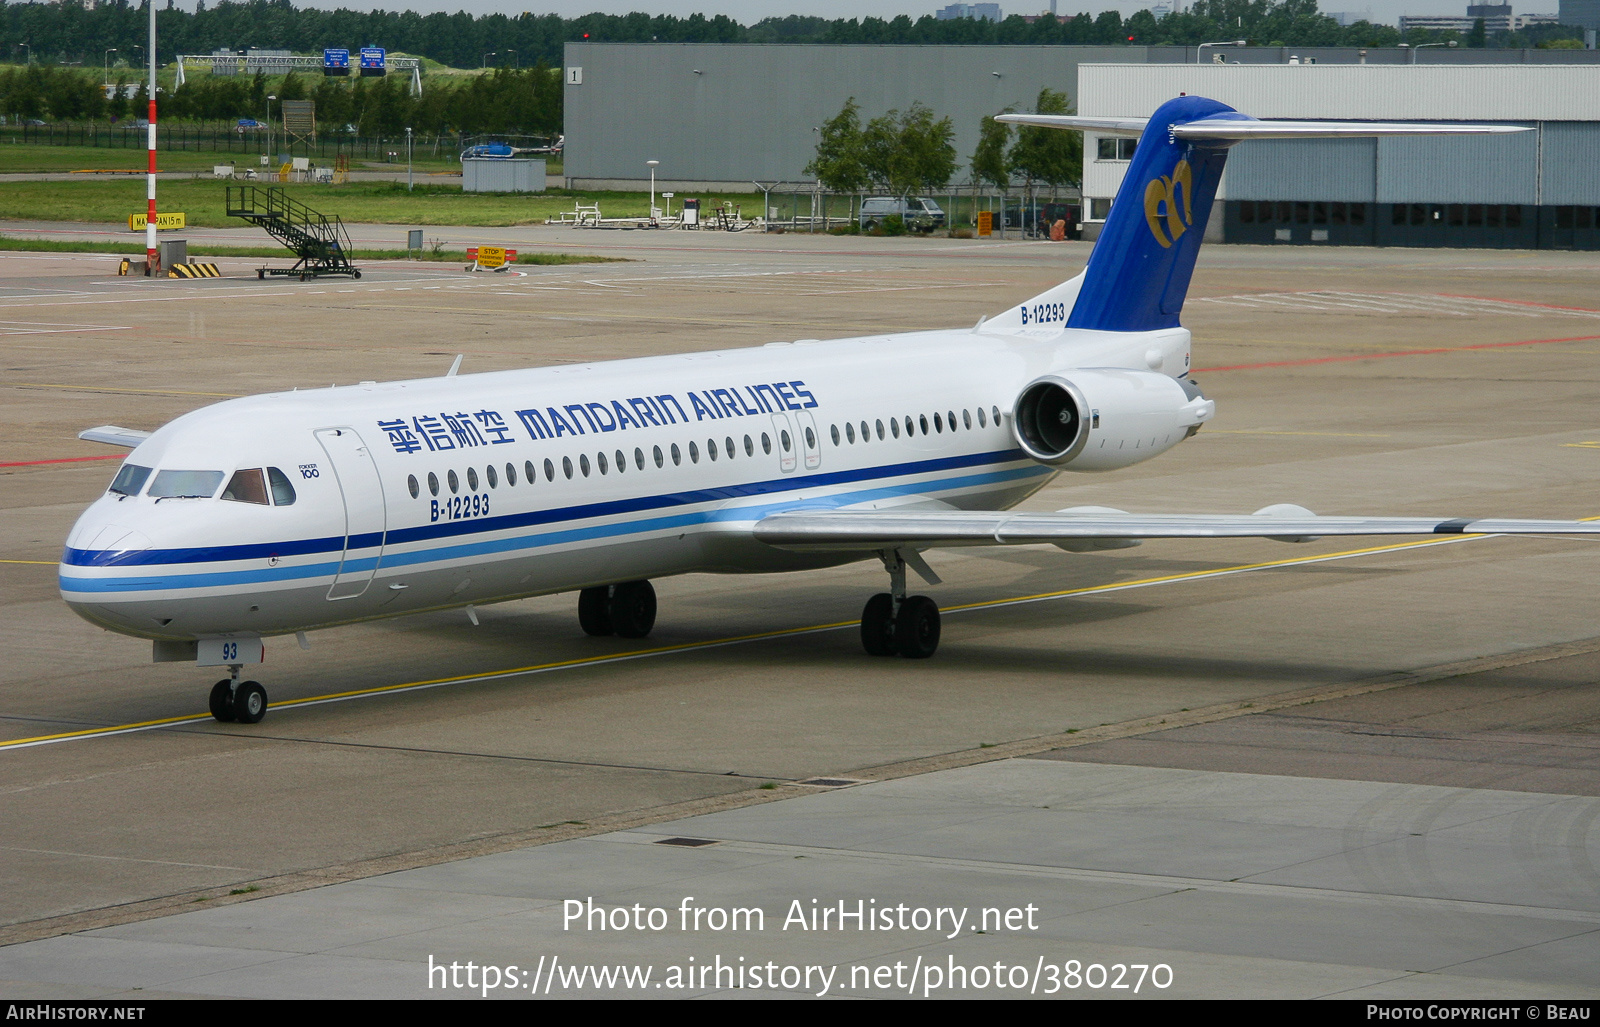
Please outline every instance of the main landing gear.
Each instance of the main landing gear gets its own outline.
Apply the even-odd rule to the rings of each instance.
[[[593,636],[615,636],[633,639],[646,637],[653,628],[657,609],[657,602],[653,587],[648,580],[585,589],[580,592],[578,610],[580,625],[586,634]]]
[[[218,681],[212,688],[209,698],[209,707],[212,715],[218,722],[258,723],[263,718],[268,706],[267,692],[259,683],[252,681],[240,682],[239,677],[241,666],[230,665],[230,678]]]
[[[937,583],[938,579],[915,552],[885,551],[879,554],[891,578],[891,591],[872,596],[864,607],[860,624],[862,644],[868,654],[874,656],[899,655],[906,658],[919,659],[931,657],[937,649],[940,637],[940,615],[937,605],[927,596],[907,596],[905,572],[909,556],[919,574],[932,583]]]

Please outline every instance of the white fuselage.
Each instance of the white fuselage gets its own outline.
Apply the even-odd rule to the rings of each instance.
[[[997,329],[914,333],[292,392],[228,401],[181,416],[138,445],[126,463],[152,470],[220,471],[226,483],[239,469],[276,469],[294,488],[291,503],[176,497],[106,494],[80,516],[59,567],[62,596],[82,617],[120,633],[165,640],[289,633],[337,624],[691,572],[762,572],[814,568],[861,558],[863,554],[783,552],[751,538],[750,526],[771,513],[809,508],[884,508],[921,504],[988,510],[1009,508],[1041,488],[1058,472],[1021,452],[1012,433],[1011,405],[1029,380],[1075,368],[1130,368],[1177,377],[1188,369],[1189,339],[1184,329],[1142,334],[1018,331]],[[1183,436],[1169,431],[1144,441],[1134,463],[1174,446]]]

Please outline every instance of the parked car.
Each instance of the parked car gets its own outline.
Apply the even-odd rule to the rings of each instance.
[[[946,225],[946,213],[931,199],[916,197],[871,197],[864,200],[861,207],[859,222],[862,230],[870,230],[878,226],[889,216],[898,215],[902,217],[908,229],[928,233]]]
[[[247,118],[241,118],[237,120],[235,127],[235,132],[241,134],[248,132],[265,130],[268,126],[266,124],[255,119]]]

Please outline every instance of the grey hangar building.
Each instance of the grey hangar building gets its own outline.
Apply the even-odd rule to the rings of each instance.
[[[1517,124],[1531,131],[1501,136],[1251,142],[1233,149],[1207,231],[1212,241],[1280,244],[1600,249],[1600,51],[1230,47],[1154,47],[655,44],[569,43],[565,49],[565,172],[572,189],[640,189],[649,182],[648,160],[658,161],[656,187],[680,194],[815,188],[803,169],[814,153],[820,127],[853,96],[865,119],[919,102],[953,121],[959,165],[952,187],[962,192],[982,118],[1008,108],[1027,112],[1044,86],[1067,93],[1079,114],[1142,118],[1179,92],[1209,96],[1262,118],[1393,120]],[[1088,136],[1086,140],[1082,194],[1086,237],[1094,237],[1127,168],[1128,143]]]

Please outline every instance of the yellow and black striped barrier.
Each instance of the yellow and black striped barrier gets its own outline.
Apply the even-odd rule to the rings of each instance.
[[[180,278],[221,278],[219,267],[214,263],[191,262],[175,264],[169,269],[169,277]]]

